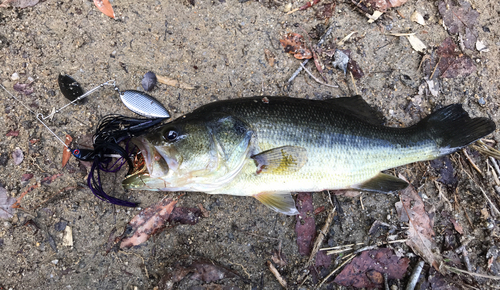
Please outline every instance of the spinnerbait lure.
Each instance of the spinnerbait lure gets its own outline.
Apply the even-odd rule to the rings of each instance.
[[[71,101],[71,102],[58,109],[54,109],[47,117],[33,111],[11,93],[2,85],[0,85],[9,95],[34,115],[39,122],[62,144],[71,152],[74,157],[82,161],[91,161],[92,165],[88,175],[87,183],[93,194],[102,200],[118,205],[130,207],[136,207],[137,203],[125,201],[106,194],[102,187],[101,176],[101,171],[108,172],[118,172],[126,162],[128,166],[130,174],[133,169],[132,159],[134,148],[129,148],[128,139],[141,135],[148,129],[157,125],[170,117],[168,112],[163,105],[150,95],[133,90],[128,90],[120,92],[113,81],[109,81],[98,86],[83,94],[83,89],[74,79],[67,75],[60,75],[58,79],[62,94]],[[130,110],[148,118],[133,118],[120,115],[107,115],[100,121],[93,138],[93,149],[77,148],[71,148],[42,121],[52,117],[71,104],[75,104],[100,88],[105,86],[113,86],[120,95],[123,102]],[[125,142],[125,149],[117,144]],[[117,161],[113,162],[113,157],[118,157]]]

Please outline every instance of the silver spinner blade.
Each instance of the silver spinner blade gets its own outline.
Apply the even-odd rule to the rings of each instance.
[[[127,90],[120,93],[120,97],[125,106],[133,112],[142,116],[149,118],[169,118],[170,115],[165,107],[157,100],[153,97],[145,93],[139,91],[133,90]]]

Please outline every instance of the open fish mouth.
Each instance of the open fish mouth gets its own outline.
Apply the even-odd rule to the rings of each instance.
[[[154,146],[143,137],[140,137],[132,139],[133,144],[139,148],[139,151],[134,162],[134,171],[131,175],[143,174],[147,174],[151,177],[161,177],[166,176],[169,171],[169,167],[163,156],[162,156]]]

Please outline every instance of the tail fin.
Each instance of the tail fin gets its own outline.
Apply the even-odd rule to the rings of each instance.
[[[445,155],[454,152],[491,133],[496,129],[495,123],[491,120],[487,118],[475,118],[471,119],[466,111],[463,109],[461,104],[454,104],[443,108],[433,113],[421,121],[418,125],[425,127],[423,129],[427,131],[433,140],[435,140],[441,151],[441,155]]]

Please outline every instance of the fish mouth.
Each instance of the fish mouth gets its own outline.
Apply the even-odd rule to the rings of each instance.
[[[139,149],[137,156],[138,162],[135,164],[139,165],[134,169],[137,174],[148,174],[151,178],[164,177],[169,173],[170,169],[163,155],[144,137],[138,137],[132,139],[132,143],[136,145]],[[141,162],[141,155],[144,162]]]

